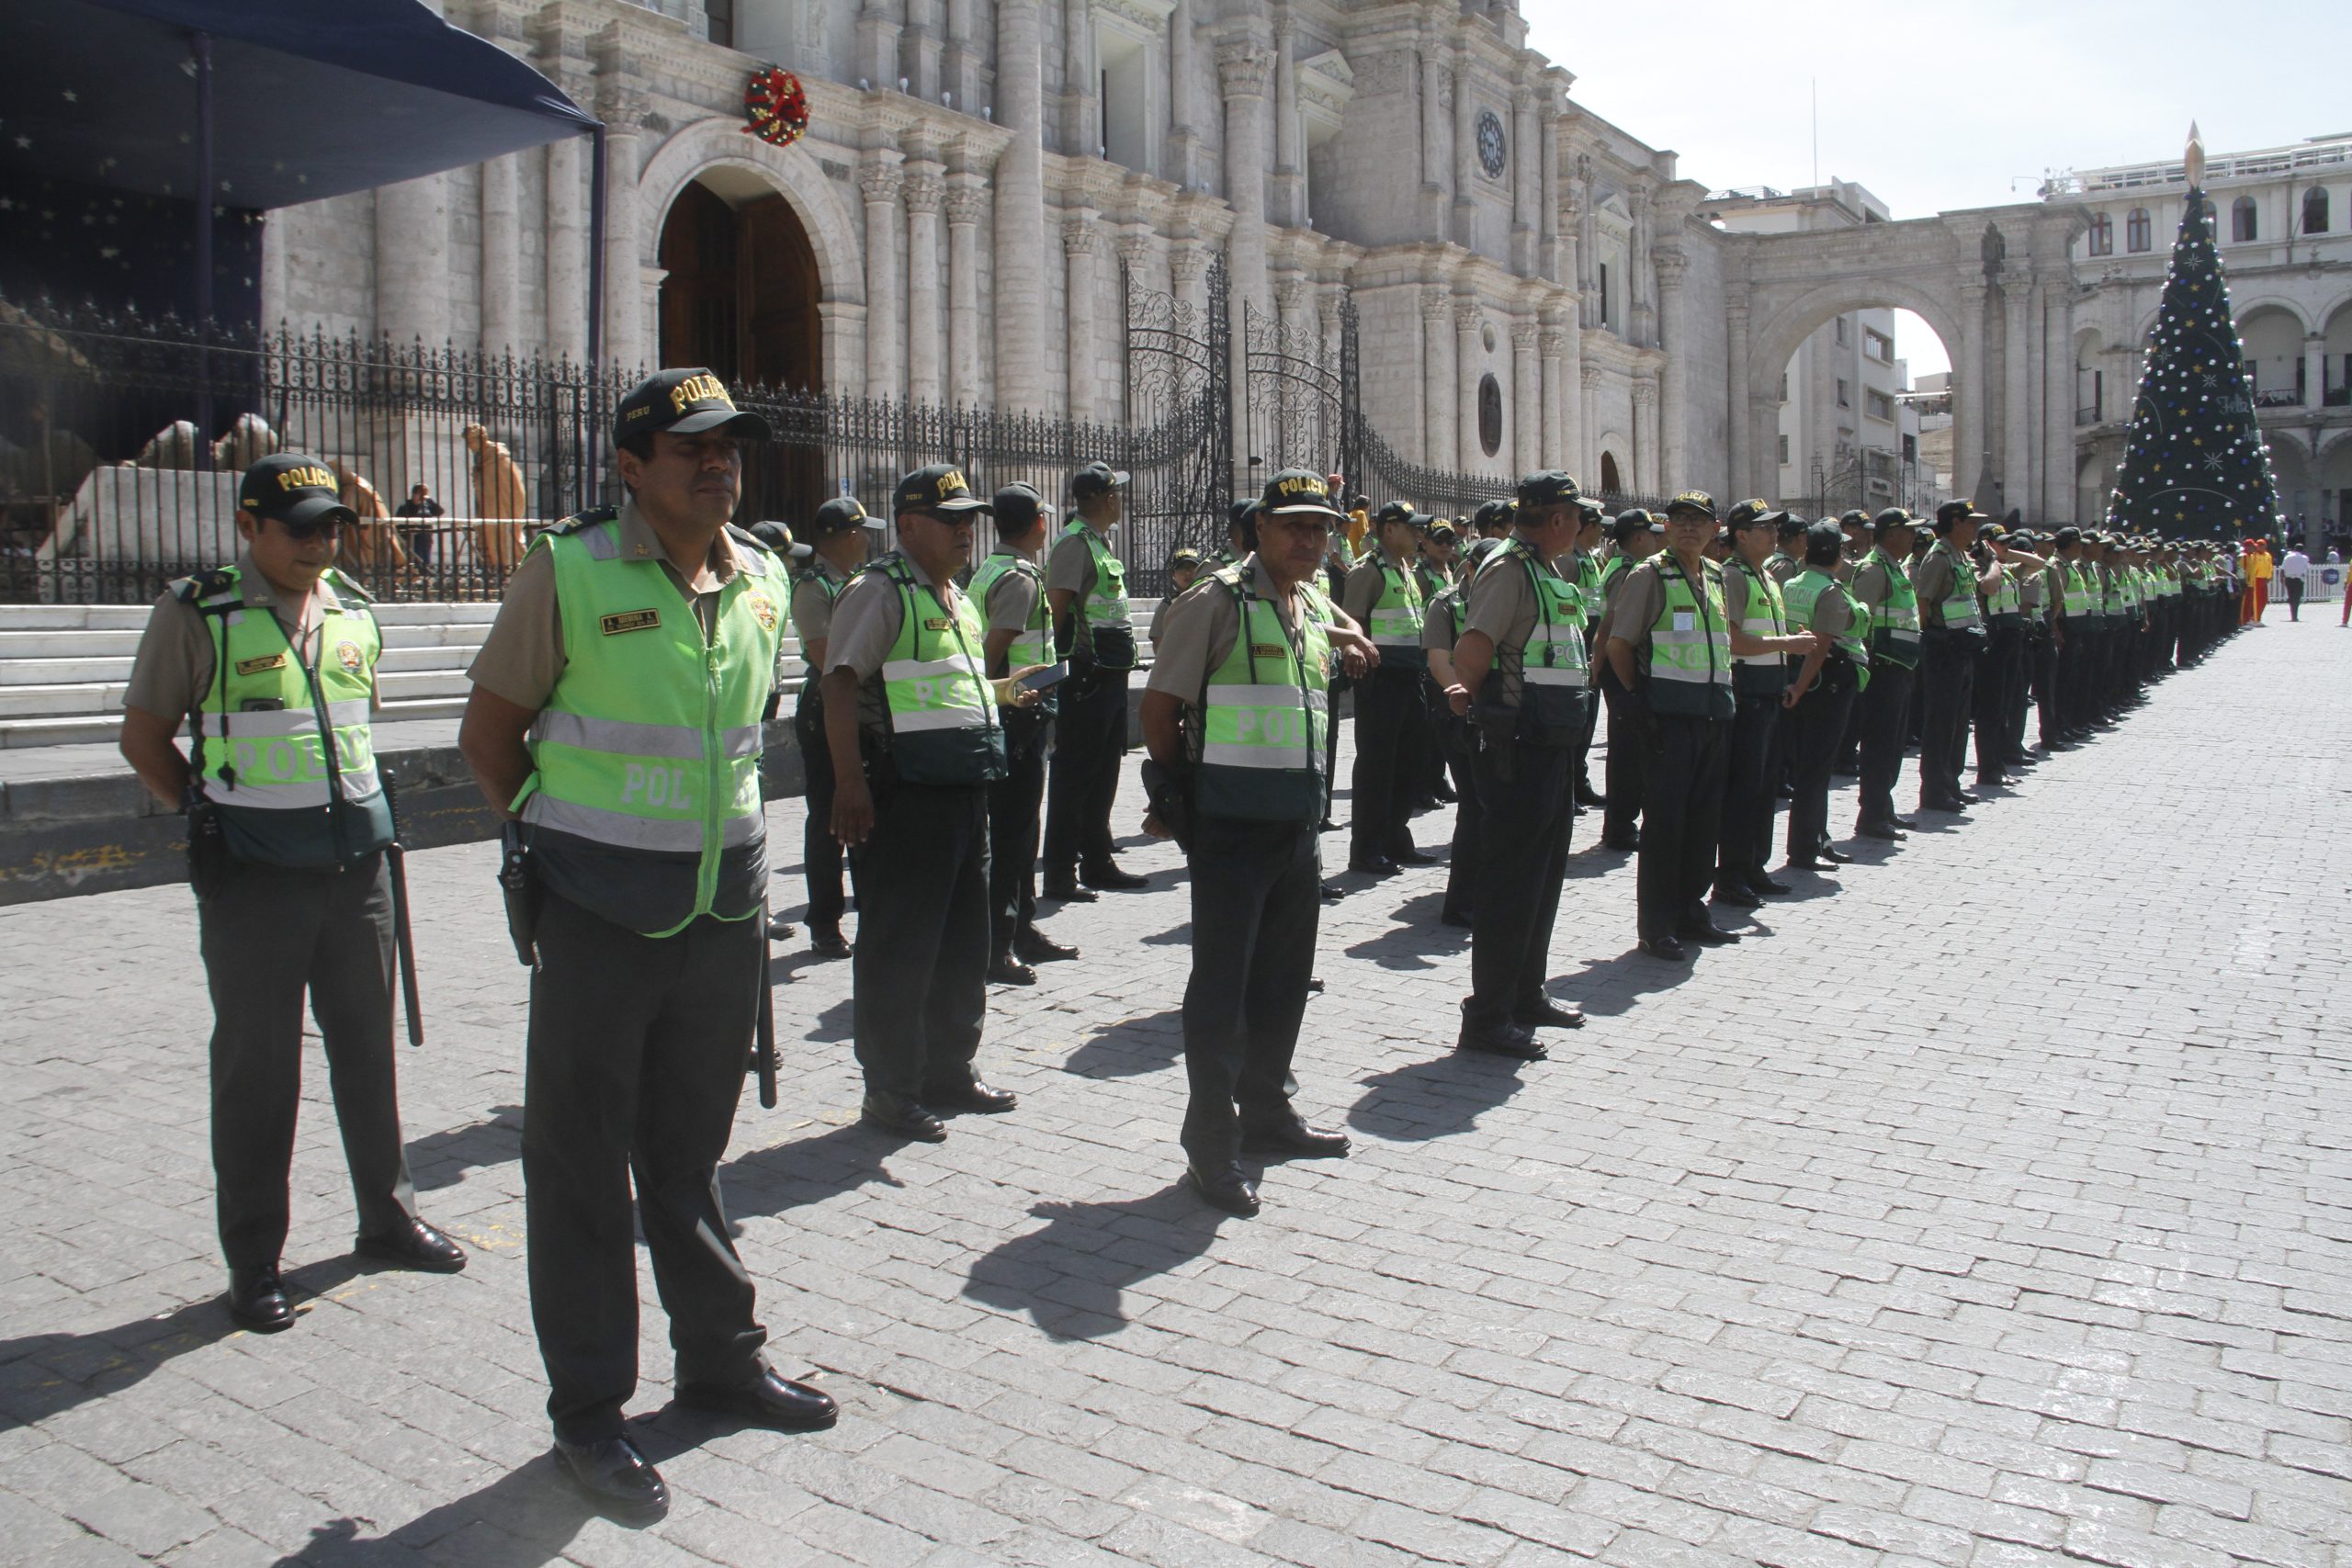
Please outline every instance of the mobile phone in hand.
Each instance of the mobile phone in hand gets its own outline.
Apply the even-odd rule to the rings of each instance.
[[[1071,672],[1068,660],[1040,669],[1020,680],[1017,684],[1020,689],[1041,692],[1056,685],[1068,679]]]

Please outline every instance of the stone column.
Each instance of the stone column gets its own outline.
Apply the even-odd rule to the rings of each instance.
[[[1683,286],[1689,265],[1688,255],[1679,249],[1661,249],[1655,254],[1659,297],[1658,319],[1666,357],[1659,370],[1661,459],[1668,486],[1678,489],[1695,482],[1690,472],[1687,446],[1687,368],[1683,358],[1690,345],[1685,321]]]
[[[2325,337],[2321,333],[2306,335],[2303,350],[2303,406],[2312,410],[2323,409],[2325,382]],[[2054,297],[2058,286],[2045,286],[2047,291]]]
[[[997,73],[995,80],[995,123],[1011,131],[994,171],[994,273],[991,298],[995,333],[995,396],[998,408],[1010,412],[1038,408],[1042,400],[1045,235],[1042,149],[1042,72],[1038,0],[997,0]]]
[[[2069,278],[2061,272],[2047,278],[2041,290],[2042,304],[2043,378],[2041,479],[2035,522],[2058,525],[2074,520],[2075,476],[2073,291]]]
[[[1460,468],[1475,472],[1486,456],[1479,417],[1478,392],[1483,355],[1480,329],[1484,315],[1482,303],[1475,295],[1455,295],[1453,300],[1456,337],[1457,397],[1454,401]]]
[[[1554,93],[1548,85],[1544,89],[1538,118],[1539,150],[1538,191],[1539,270],[1542,276],[1555,283],[1565,281],[1560,251],[1560,204],[1557,141],[1558,124]]]
[[[1225,113],[1225,173],[1227,199],[1234,217],[1227,238],[1233,437],[1231,445],[1238,490],[1248,491],[1248,310],[1252,305],[1262,313],[1270,303],[1265,229],[1266,85],[1275,53],[1269,38],[1246,32],[1218,45],[1216,62]]]
[[[1758,418],[1758,404],[1752,393],[1749,304],[1744,285],[1725,301],[1727,363],[1727,394],[1730,486],[1742,496],[1774,493],[1777,490],[1777,473],[1770,486],[1759,486],[1759,470],[1753,446]]]
[[[2030,328],[2032,318],[2032,289],[2026,276],[2010,276],[2003,288],[2005,313],[2003,453],[2004,501],[2007,507],[2030,507],[2033,503],[2033,466],[2031,462],[2031,390]]]
[[[1272,221],[1286,227],[1302,227],[1306,221],[1306,186],[1296,84],[1295,32],[1287,7],[1277,13],[1274,34],[1276,56],[1274,65],[1274,164],[1270,211]]]
[[[1086,158],[1099,157],[1102,139],[1089,0],[1064,0],[1064,128],[1062,151],[1069,156]]]
[[[1600,367],[1593,363],[1579,361],[1578,383],[1581,395],[1577,414],[1578,428],[1576,438],[1581,455],[1577,460],[1578,470],[1589,476],[1591,485],[1597,490],[1600,482],[1598,404],[1602,374]]]
[[[1633,384],[1634,488],[1638,491],[1653,495],[1662,493],[1664,487],[1659,460],[1658,421],[1658,389],[1654,371],[1645,368],[1636,371]]]
[[[1513,90],[1511,102],[1513,128],[1510,155],[1513,187],[1513,213],[1510,253],[1512,271],[1524,277],[1534,274],[1538,265],[1538,186],[1543,163],[1538,138],[1533,95],[1523,85]]]
[[[1456,466],[1455,445],[1454,341],[1451,329],[1451,296],[1442,285],[1424,286],[1419,299],[1424,338],[1424,378],[1422,405],[1425,463],[1431,468],[1449,468]]]
[[[483,164],[481,177],[481,344],[485,353],[497,354],[513,350],[521,344],[519,209],[519,154],[507,154]]]
[[[1973,494],[1990,465],[1986,423],[1990,406],[1986,385],[1986,287],[1981,279],[1971,279],[1960,283],[1959,344],[1953,345],[1953,485],[1957,493],[1985,503],[1989,498]]]
[[[952,98],[951,107],[959,112],[976,115],[982,107],[984,51],[979,46],[972,27],[975,0],[948,0],[946,10],[946,42],[941,62],[942,87]]]
[[[1101,352],[1096,341],[1096,307],[1094,253],[1097,212],[1090,207],[1068,208],[1060,231],[1066,259],[1066,299],[1068,329],[1066,389],[1069,417],[1076,422],[1098,419],[1095,390],[1095,367]]]
[[[647,366],[650,354],[639,328],[648,312],[642,274],[639,192],[642,106],[633,101],[606,108],[607,204],[605,225],[605,353],[608,362],[632,372]]]
[[[1343,340],[1342,306],[1345,295],[1345,285],[1327,284],[1317,290],[1317,310],[1322,364],[1336,370],[1340,368],[1343,356]],[[1350,476],[1351,483],[1357,482],[1356,476]]]
[[[1451,236],[1455,243],[1475,248],[1475,208],[1473,198],[1476,153],[1472,96],[1467,87],[1472,78],[1473,55],[1465,46],[1455,54],[1453,73],[1453,210]]]
[[[1207,302],[1205,283],[1208,257],[1204,245],[1196,239],[1182,239],[1171,244],[1169,257],[1171,294],[1177,303],[1193,313],[1195,323],[1184,331],[1204,331]]]
[[[445,347],[452,333],[447,262],[450,243],[450,213],[446,175],[436,174],[379,188],[376,195],[377,331],[402,348],[419,342],[430,349]]]
[[[1577,240],[1577,286],[1583,303],[1582,324],[1588,327],[1599,327],[1599,298],[1596,286],[1597,223],[1592,162],[1589,154],[1579,154],[1576,163],[1575,186],[1578,222]]]
[[[1531,471],[1540,467],[1543,444],[1543,367],[1538,358],[1540,329],[1532,318],[1517,321],[1510,330],[1513,351],[1515,416],[1512,423],[1513,438],[1509,470],[1514,474]]]
[[[1565,439],[1567,415],[1565,363],[1566,334],[1556,316],[1544,316],[1540,324],[1542,406],[1537,463],[1543,468],[1574,468],[1575,463]]]
[[[548,143],[546,148],[545,263],[543,340],[549,355],[579,363],[585,358],[586,329],[585,244],[582,221],[585,211],[587,139],[572,137]]]
[[[1657,346],[1658,340],[1653,275],[1654,197],[1647,186],[1636,186],[1631,194],[1633,219],[1627,266],[1627,340],[1643,346]]]
[[[898,250],[900,227],[900,198],[904,177],[900,153],[892,149],[869,149],[859,167],[859,180],[865,205],[865,267],[867,304],[865,358],[867,397],[876,400],[903,398],[901,347],[904,340],[903,302]]]
[[[949,400],[954,407],[972,407],[979,402],[978,224],[984,209],[986,179],[981,174],[961,171],[949,175],[944,197],[949,236],[949,299],[948,302]]]
[[[899,44],[899,56],[907,70],[911,95],[926,103],[938,103],[942,85],[943,28],[937,24],[943,0],[906,0],[906,27]]]
[[[940,405],[945,396],[942,379],[942,321],[938,244],[939,214],[946,190],[941,164],[924,157],[907,165],[904,192],[907,209],[908,257],[908,398],[911,401]]]
[[[1421,135],[1420,164],[1424,217],[1423,231],[1430,240],[1445,239],[1445,189],[1450,169],[1446,138],[1445,96],[1450,77],[1449,52],[1433,32],[1421,47]]]
[[[899,42],[901,30],[894,0],[865,0],[854,28],[855,75],[867,79],[875,90],[893,89],[900,73]]]

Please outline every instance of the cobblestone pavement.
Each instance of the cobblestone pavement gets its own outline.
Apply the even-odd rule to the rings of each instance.
[[[1172,850],[1132,847],[1153,886],[1046,922],[1091,957],[994,998],[984,1067],[1024,1098],[1015,1116],[959,1121],[945,1145],[896,1147],[854,1127],[846,968],[777,948],[787,1108],[744,1111],[723,1183],[784,1371],[818,1374],[845,1405],[837,1429],[810,1438],[719,1429],[668,1408],[662,1317],[648,1310],[638,1433],[679,1495],[666,1523],[635,1535],[581,1515],[551,1472],[526,1301],[518,1134],[524,982],[498,924],[487,845],[414,857],[430,1044],[403,1057],[405,1114],[425,1213],[475,1249],[457,1279],[367,1272],[346,1257],[350,1201],[314,1055],[288,1262],[308,1310],[287,1336],[233,1334],[215,1302],[202,1043],[209,1023],[187,893],[164,887],[5,910],[0,1301],[0,1559],[32,1563],[683,1564],[1555,1564],[1688,1565],[2352,1564],[2352,1304],[2343,946],[2352,912],[2339,846],[2352,778],[2352,635],[2318,623],[2256,631],[2170,683],[2118,731],[1950,828],[1948,819],[1764,911],[1748,942],[1673,970],[1633,952],[1632,873],[1618,856],[1580,847],[1554,951],[1556,976],[1593,1021],[1525,1070],[1448,1055],[1466,955],[1434,918],[1442,870],[1362,887],[1329,913],[1301,1072],[1303,1106],[1356,1135],[1355,1157],[1272,1170],[1261,1219],[1221,1220],[1174,1188],[1188,905]],[[797,845],[797,802],[773,821]]]

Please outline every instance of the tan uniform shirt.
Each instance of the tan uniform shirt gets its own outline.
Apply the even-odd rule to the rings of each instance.
[[[1092,633],[1086,614],[1086,602],[1094,587],[1097,575],[1092,554],[1086,539],[1080,535],[1065,535],[1057,538],[1048,552],[1045,570],[1046,591],[1067,590],[1076,595],[1069,611],[1074,646],[1082,644],[1091,649]],[[1108,544],[1107,535],[1098,534]]]
[[[219,637],[224,629],[212,625],[193,604],[183,603],[173,591],[167,591],[155,603],[139,645],[123,701],[125,706],[166,718],[184,718],[195,712],[212,684]],[[250,610],[269,609],[305,665],[316,667],[324,610],[341,608],[342,599],[323,576],[306,598],[293,598],[279,592],[260,572],[248,553],[237,558],[243,604]]]
[[[805,650],[811,642],[829,638],[834,603],[851,576],[823,556],[815,557],[809,570],[796,581],[792,592],[790,612],[794,630]]]
[[[467,673],[471,682],[513,704],[535,712],[546,706],[567,664],[553,560],[548,548],[532,548],[508,580],[500,611]],[[707,637],[713,633],[721,592],[741,569],[741,552],[759,547],[744,546],[723,529],[714,539],[707,558],[691,581],[671,562],[660,539],[630,499],[620,510],[618,545],[622,559],[658,561],[664,578],[691,605]]]
[[[1204,576],[1170,604],[1162,640],[1155,640],[1155,658],[1147,681],[1147,690],[1175,695],[1190,706],[1198,706],[1209,672],[1219,667],[1231,654],[1240,630],[1240,606],[1227,586]],[[1281,594],[1273,581],[1253,556],[1246,562],[1254,593],[1272,604],[1281,623],[1294,634],[1298,630],[1297,604]],[[1297,599],[1303,603],[1306,589],[1302,585]]]
[[[854,579],[833,605],[826,654],[826,673],[847,668],[858,677],[860,687],[859,719],[862,729],[876,736],[887,736],[889,727],[888,703],[878,677],[903,625],[905,602],[896,583],[871,567]],[[919,592],[928,589],[951,614],[964,596],[952,581],[937,584],[911,557],[899,555]],[[977,658],[983,650],[977,647],[972,651]]]
[[[1923,626],[1943,627],[1943,603],[1954,585],[1954,572],[1950,555],[1940,548],[1932,548],[1913,571],[1913,577]]]
[[[1493,663],[1477,694],[1480,708],[1515,711],[1521,704],[1524,647],[1538,623],[1539,608],[1528,571],[1516,561],[1499,561],[1489,570],[1482,569],[1464,590],[1468,608],[1464,631],[1478,631],[1490,637],[1494,649]],[[1557,578],[1560,574],[1548,560],[1539,570]]]

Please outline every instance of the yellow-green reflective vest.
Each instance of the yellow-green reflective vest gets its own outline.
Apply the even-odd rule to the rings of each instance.
[[[1939,540],[1932,548],[1931,553],[1943,555],[1951,568],[1951,581],[1939,604],[1943,628],[1953,631],[1978,627],[1981,622],[1977,587],[1978,577],[1973,562],[1945,541]]]
[[[1984,595],[1987,615],[1993,622],[2005,626],[2016,624],[2022,613],[2021,595],[2013,573],[2005,567],[2001,577],[1988,594]]]
[[[1871,624],[1870,613],[1846,584],[1809,565],[1784,585],[1785,599],[1790,625],[1804,630],[1813,630],[1817,605],[1824,595],[1844,598],[1850,615],[1847,628],[1835,636],[1833,658],[1842,656],[1856,668],[1858,690],[1867,686],[1871,656],[1866,634]]]
[[[1085,624],[1096,660],[1105,671],[1132,670],[1137,662],[1123,563],[1099,534],[1081,518],[1073,518],[1064,529],[1063,537],[1082,537],[1093,566],[1093,581],[1084,600],[1077,608]]]
[[[2130,601],[2126,567],[2109,565],[2107,569],[2107,579],[2104,596],[2105,612],[2111,620],[2128,619],[2130,615]]]
[[[2064,615],[2070,624],[2086,620],[2092,613],[2091,592],[2086,581],[2083,570],[2077,563],[2061,561],[2058,566],[2061,574],[2061,594]]]
[[[1585,597],[1580,586],[1559,572],[1516,536],[1489,554],[1479,571],[1524,571],[1536,611],[1534,624],[1520,651],[1521,690],[1518,716],[1518,737],[1556,744],[1581,732],[1588,683]],[[1492,673],[1481,688],[1482,694],[1499,694],[1501,680]]]
[[[1709,718],[1729,718],[1735,711],[1731,682],[1728,629],[1718,566],[1702,561],[1702,584],[1696,588],[1671,554],[1659,554],[1645,563],[1659,578],[1663,591],[1661,607],[1645,649],[1647,702],[1653,714]]]
[[[910,784],[971,787],[1005,776],[1004,742],[993,690],[985,674],[983,625],[971,594],[960,595],[951,612],[939,591],[919,584],[905,558],[894,551],[865,569],[892,582],[900,595],[900,627],[880,673],[890,733],[889,750],[898,778]]]
[[[1782,584],[1748,566],[1744,558],[1735,558],[1723,565],[1725,574],[1736,573],[1745,584],[1745,595],[1740,627],[1749,635],[1760,638],[1776,638],[1787,635],[1789,613],[1783,598]],[[1739,694],[1777,695],[1785,690],[1788,677],[1787,655],[1777,652],[1734,656],[1734,689]]]
[[[974,572],[967,593],[978,609],[985,627],[987,603],[997,583],[1009,574],[1028,577],[1036,588],[1036,600],[1028,621],[1015,634],[1006,651],[1008,671],[1052,662],[1051,613],[1046,598],[1042,573],[1035,564],[1005,550],[991,553]]]
[[[1605,594],[1605,580],[1600,565],[1591,554],[1578,550],[1576,555],[1577,567],[1576,580],[1583,594],[1588,625],[1597,624],[1604,607]]]
[[[198,704],[195,769],[206,798],[217,806],[230,849],[239,860],[301,869],[333,869],[389,846],[394,831],[372,750],[369,707],[382,641],[364,589],[332,567],[323,576],[339,603],[322,607],[316,667],[308,666],[272,610],[244,605],[241,570],[232,565],[177,584],[175,594],[198,611],[214,652],[213,679]]]
[[[1398,570],[1383,556],[1377,562],[1382,578],[1381,590],[1371,609],[1367,632],[1372,641],[1382,649],[1382,668],[1417,671],[1426,667],[1426,657],[1419,642],[1425,607],[1419,583],[1410,573]]]
[[[1195,809],[1204,816],[1251,820],[1310,823],[1319,820],[1323,812],[1329,658],[1326,609],[1304,592],[1296,634],[1283,625],[1273,603],[1256,594],[1253,568],[1246,563],[1216,570],[1209,579],[1234,598],[1238,617],[1234,644],[1222,662],[1206,675],[1200,702],[1201,753],[1195,781]]]
[[[767,880],[759,770],[763,713],[785,624],[784,572],[770,552],[742,529],[728,529],[740,568],[719,592],[714,631],[707,637],[693,604],[658,559],[622,557],[617,516],[604,509],[548,530],[531,547],[548,553],[554,574],[566,663],[530,734],[534,770],[516,799],[540,878],[551,890],[627,930],[651,936],[671,936],[704,914],[735,921],[759,910]]]
[[[1917,594],[1905,567],[1874,547],[1864,558],[1862,566],[1877,563],[1889,584],[1885,601],[1873,609],[1868,609],[1871,649],[1873,659],[1899,668],[1915,668],[1919,660],[1920,634]]]

